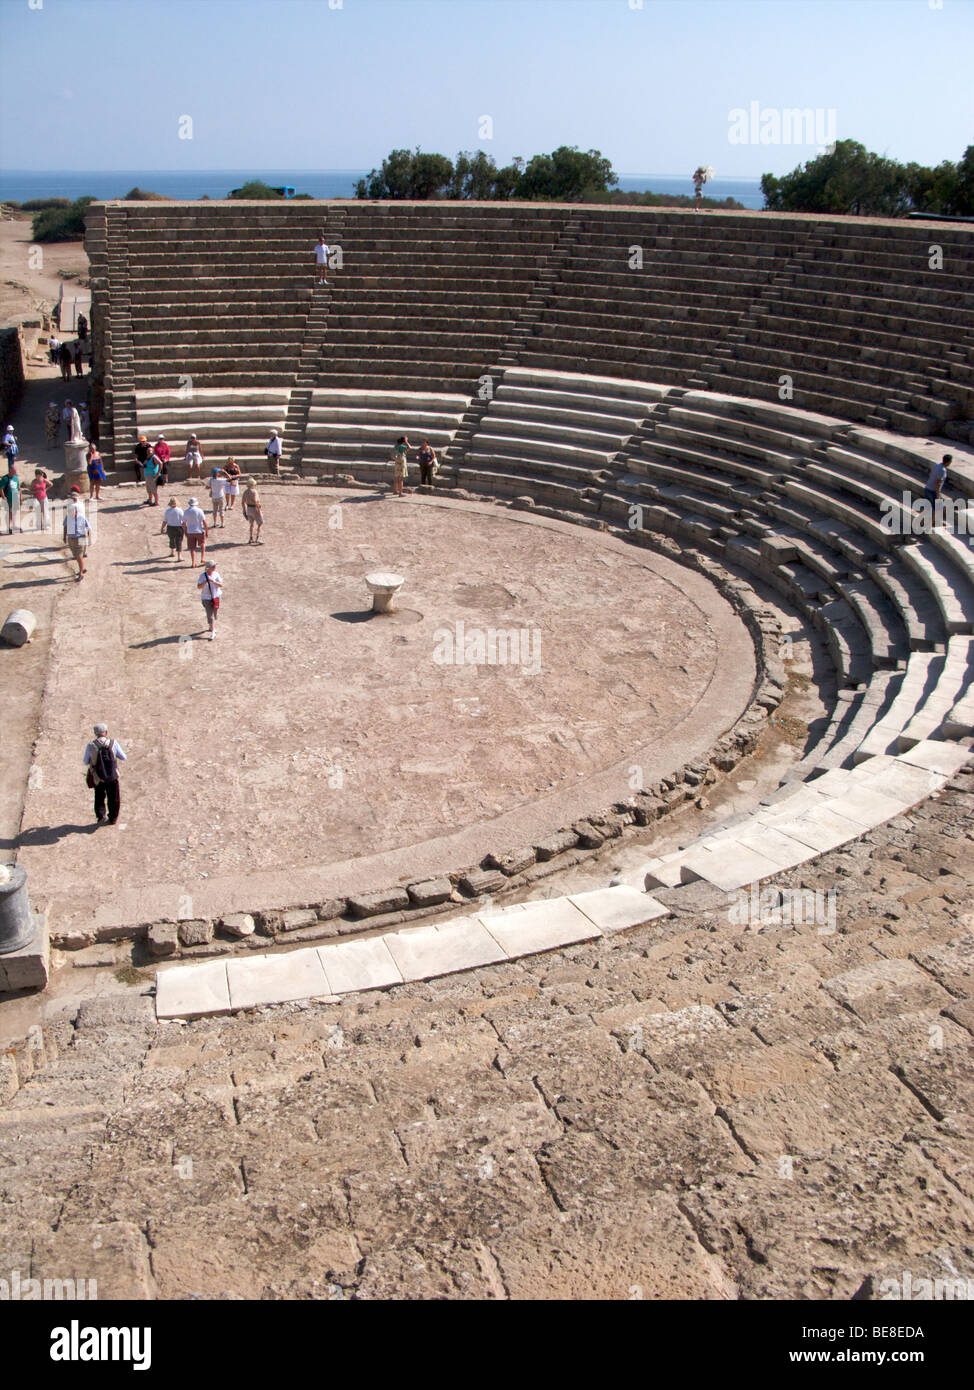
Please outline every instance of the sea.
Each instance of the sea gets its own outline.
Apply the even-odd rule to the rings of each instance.
[[[317,198],[353,198],[357,181],[368,174],[369,170],[266,170],[164,171],[154,170],[84,171],[33,171],[0,169],[0,201],[25,202],[34,199],[56,197],[75,199],[89,195],[101,200],[120,198],[135,186],[174,199],[198,200],[204,196],[219,200],[250,179],[258,179],[273,187],[288,186]],[[620,174],[618,186],[622,191],[693,195],[692,180],[686,176],[643,174]],[[705,188],[706,196],[719,199],[731,196],[748,208],[761,209],[764,202],[758,179],[713,179]]]

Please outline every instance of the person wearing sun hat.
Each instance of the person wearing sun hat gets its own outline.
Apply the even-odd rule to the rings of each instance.
[[[190,564],[195,566],[197,548],[200,552],[200,564],[205,563],[205,552],[208,529],[205,513],[199,506],[196,497],[190,497],[183,515],[182,525],[188,544]]]

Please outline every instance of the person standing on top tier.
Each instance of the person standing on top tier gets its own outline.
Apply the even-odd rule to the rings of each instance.
[[[327,272],[330,249],[322,233],[314,249],[315,260],[317,267],[317,281],[319,285],[328,283],[326,274]]]

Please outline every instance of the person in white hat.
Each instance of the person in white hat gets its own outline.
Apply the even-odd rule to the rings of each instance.
[[[200,552],[200,563],[205,564],[205,550],[208,528],[205,513],[199,506],[196,497],[191,497],[183,514],[182,525],[188,544],[190,564],[195,566],[197,548]]]

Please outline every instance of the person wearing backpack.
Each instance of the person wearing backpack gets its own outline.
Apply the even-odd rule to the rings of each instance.
[[[107,724],[99,723],[93,726],[94,739],[87,744],[84,755],[83,763],[86,768],[86,783],[94,792],[94,809],[98,824],[115,824],[118,820],[120,805],[120,788],[117,762],[126,760],[126,755],[117,741],[109,737]]]

